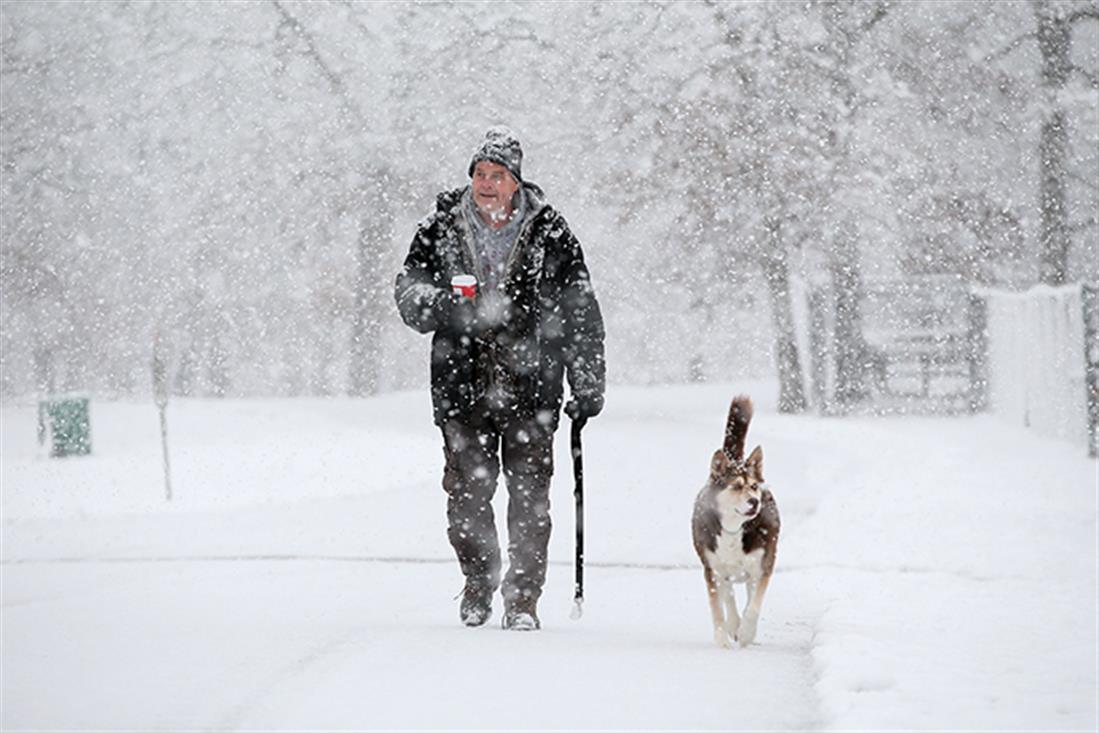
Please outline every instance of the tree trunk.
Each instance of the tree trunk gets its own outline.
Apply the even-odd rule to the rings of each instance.
[[[377,254],[374,239],[374,228],[368,224],[361,226],[357,249],[357,271],[355,287],[355,296],[350,351],[350,375],[349,393],[353,396],[367,396],[378,393],[379,384],[381,352],[380,345],[381,323],[379,310],[382,290],[377,265]]]
[[[386,254],[392,233],[390,214],[381,190],[388,172],[383,169],[371,172],[371,180],[375,185],[368,188],[368,197],[374,204],[370,213],[361,224],[356,253],[355,299],[350,348],[349,394],[353,396],[367,396],[378,393],[383,357],[381,343],[383,309],[389,306],[388,298],[392,285],[392,275],[385,271]]]
[[[789,270],[784,251],[779,240],[779,228],[777,223],[768,223],[770,251],[761,255],[761,266],[770,297],[780,391],[778,409],[783,413],[801,413],[807,406],[800,362],[796,339],[789,282]]]
[[[1048,0],[1034,0],[1034,11],[1037,22],[1037,38],[1042,61],[1041,80],[1045,98],[1039,145],[1040,180],[1039,197],[1041,223],[1039,232],[1040,260],[1039,276],[1042,283],[1057,286],[1068,280],[1068,259],[1070,243],[1068,232],[1066,200],[1066,161],[1068,142],[1067,117],[1059,99],[1059,94],[1066,84],[1071,66],[1070,54],[1071,30],[1069,22],[1051,6]]]
[[[221,398],[228,396],[231,390],[230,355],[225,344],[225,334],[230,331],[227,317],[222,313],[218,313],[210,320],[217,325],[208,342],[207,368],[209,388],[213,396]]]
[[[835,398],[839,405],[846,406],[863,400],[867,395],[864,377],[864,344],[861,331],[861,306],[862,288],[856,238],[849,223],[844,223],[835,240],[831,263],[831,271],[835,301],[835,330],[836,379]]]

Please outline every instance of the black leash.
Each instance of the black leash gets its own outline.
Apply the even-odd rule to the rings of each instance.
[[[575,580],[574,607],[571,615],[574,620],[582,616],[583,591],[584,535],[583,498],[583,456],[581,440],[581,432],[586,422],[585,418],[572,421],[571,438],[571,450],[573,462],[576,527],[575,560]]]

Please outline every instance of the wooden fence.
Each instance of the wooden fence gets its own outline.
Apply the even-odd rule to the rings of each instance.
[[[973,289],[959,279],[944,276],[867,282],[860,305],[863,343],[857,346],[860,351],[862,397],[856,404],[840,404],[836,397],[836,356],[834,299],[826,286],[802,293],[805,308],[796,308],[801,348],[809,352],[808,371],[811,400],[823,414],[838,414],[856,409],[889,412],[956,414],[986,411],[1041,434],[1086,445],[1089,455],[1095,458],[1099,439],[1099,284],[1080,284],[1054,288],[1040,285],[1024,292]]]

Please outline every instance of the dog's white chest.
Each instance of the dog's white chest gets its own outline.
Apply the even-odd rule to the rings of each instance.
[[[763,547],[746,554],[743,549],[743,534],[739,530],[734,532],[724,531],[719,535],[716,548],[713,552],[707,552],[710,566],[718,575],[733,582],[756,582],[762,577],[762,562],[764,554]]]

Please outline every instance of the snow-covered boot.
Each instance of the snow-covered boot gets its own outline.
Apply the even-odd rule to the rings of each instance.
[[[536,602],[528,598],[519,598],[505,603],[505,611],[503,619],[503,628],[508,630],[527,631],[540,629],[540,622],[537,615]]]
[[[492,600],[495,590],[491,584],[478,580],[467,580],[462,596],[460,607],[460,617],[463,624],[470,627],[482,626],[491,616],[492,610]]]

